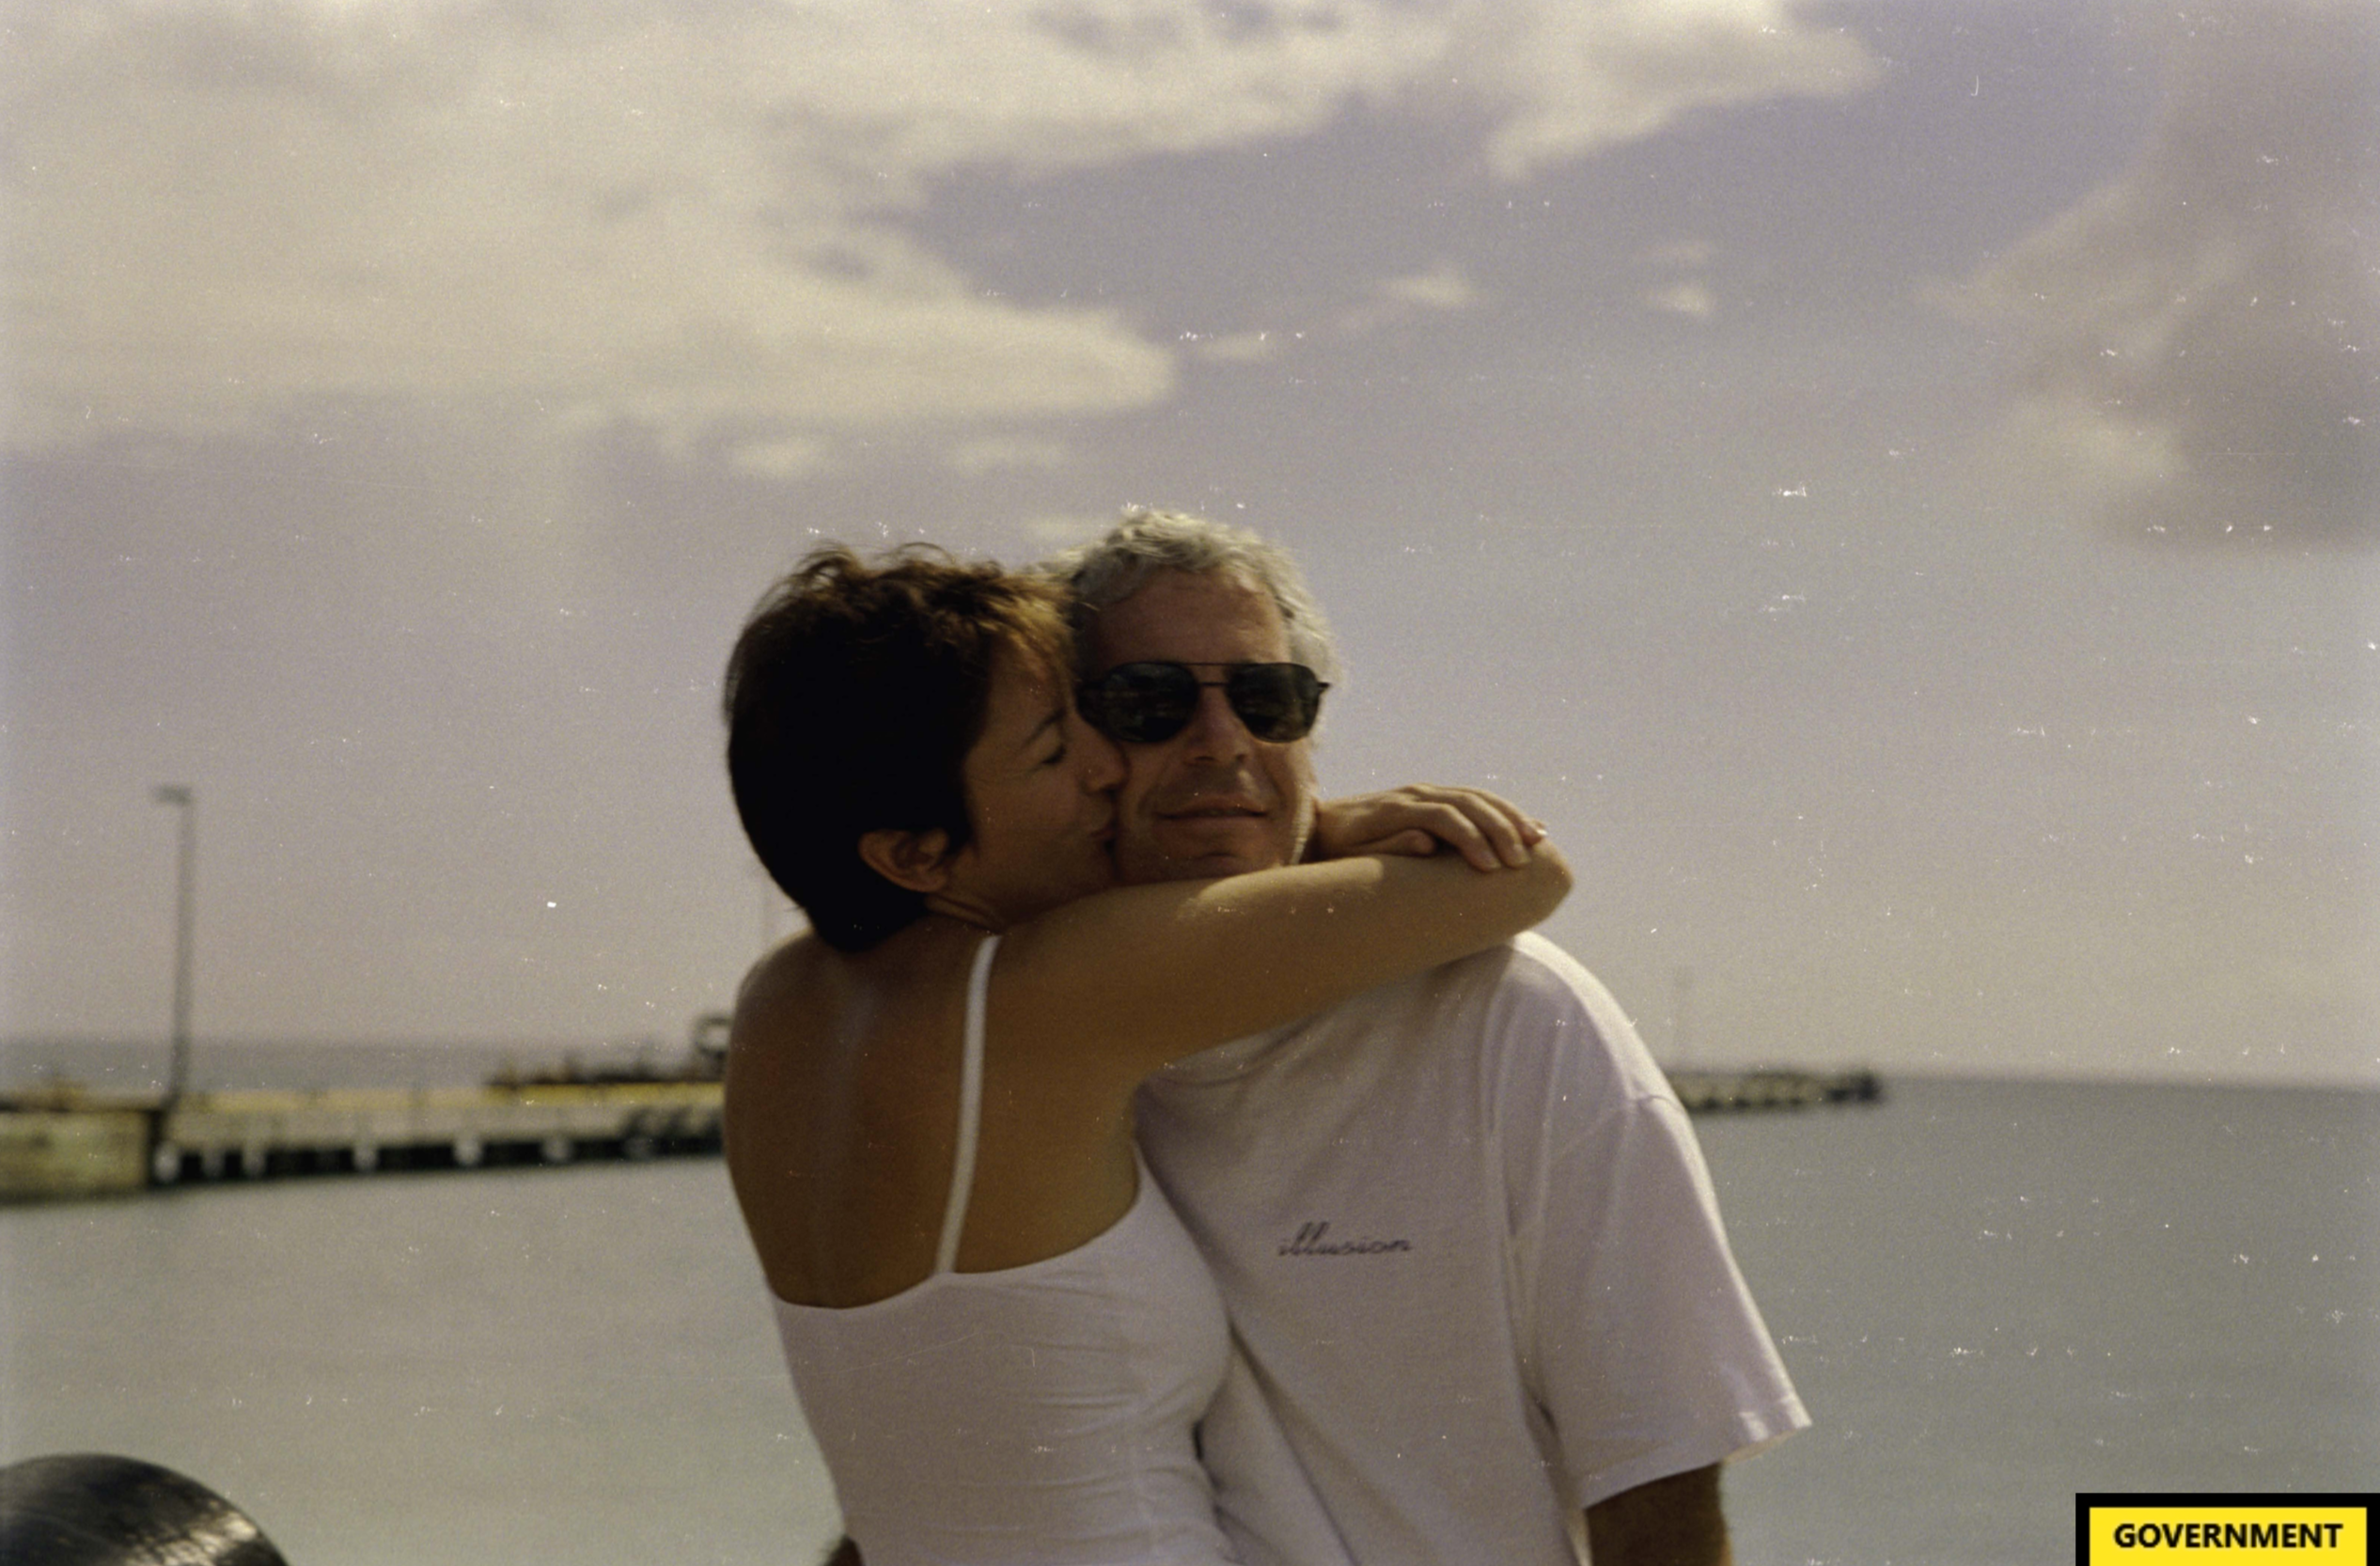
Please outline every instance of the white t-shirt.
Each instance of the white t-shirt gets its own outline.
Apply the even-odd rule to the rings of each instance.
[[[1364,994],[1292,1027],[1200,1054],[1145,1084],[1138,1106],[1143,1152],[1221,1284],[1240,1357],[1200,1431],[1226,1529],[1251,1566],[1313,1566],[1335,1556],[1371,1566],[1472,1561],[1573,1566],[1583,1508],[1640,1484],[1747,1452],[1808,1423],[1728,1248],[1705,1167],[1681,1105],[1615,1001],[1580,965],[1542,937],[1516,942]]]

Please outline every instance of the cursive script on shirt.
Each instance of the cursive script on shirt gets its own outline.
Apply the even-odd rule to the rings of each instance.
[[[1411,1242],[1403,1238],[1385,1239],[1369,1236],[1358,1240],[1336,1240],[1329,1237],[1330,1224],[1326,1219],[1303,1223],[1293,1236],[1279,1245],[1279,1256],[1339,1256],[1410,1252],[1413,1248]]]

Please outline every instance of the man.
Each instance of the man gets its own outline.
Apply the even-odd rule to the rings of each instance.
[[[1145,1156],[1202,1249],[1230,1308],[1238,1361],[1201,1431],[1227,1529],[1251,1564],[1569,1563],[1584,1543],[1597,1566],[1729,1561],[1716,1466],[1808,1423],[1727,1249],[1701,1157],[1677,1101],[1609,994],[1557,947],[1534,935],[1176,1066],[1143,1088],[1137,1111]],[[1078,597],[1086,715],[1119,740],[1129,772],[1119,797],[1118,868],[1131,883],[1253,870],[1301,857],[1313,823],[1312,715],[1285,663],[1332,675],[1327,629],[1285,556],[1249,533],[1171,513],[1135,511],[1104,540],[1058,563]],[[1358,811],[1335,829],[1334,853],[1364,847]]]

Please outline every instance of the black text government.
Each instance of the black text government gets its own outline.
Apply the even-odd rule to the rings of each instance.
[[[2341,1523],[2119,1523],[2113,1530],[2113,1543],[2120,1548],[2223,1549],[2231,1548],[2284,1549],[2293,1548],[2337,1549]]]

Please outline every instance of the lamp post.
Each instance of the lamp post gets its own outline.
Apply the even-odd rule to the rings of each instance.
[[[195,936],[195,874],[196,803],[194,791],[189,785],[157,785],[151,792],[154,803],[180,807],[176,953],[171,1055],[166,1099],[168,1107],[179,1100],[187,1085],[191,1042],[192,978]]]

